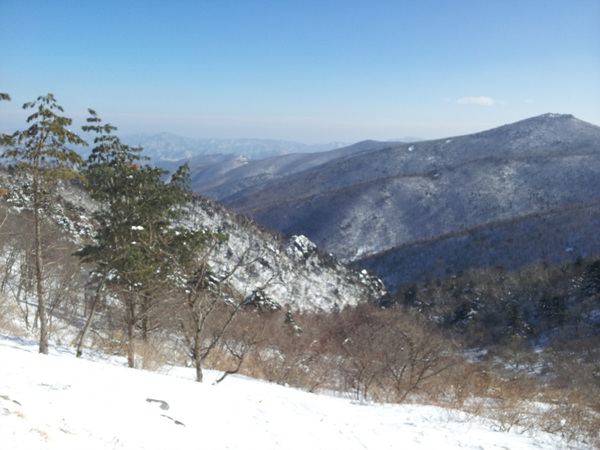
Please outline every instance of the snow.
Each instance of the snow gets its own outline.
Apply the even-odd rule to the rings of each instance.
[[[209,262],[217,271],[217,275],[228,278],[230,285],[245,297],[252,291],[261,290],[280,305],[296,310],[331,311],[365,301],[375,301],[385,295],[384,283],[375,276],[359,276],[356,270],[337,262],[332,256],[328,258],[318,251],[317,246],[304,235],[294,235],[282,242],[279,237],[262,231],[251,223],[242,223],[235,215],[210,201],[199,197],[189,206],[191,215],[181,223],[192,229],[208,229],[212,231],[225,233],[228,238],[218,246],[209,258]],[[232,276],[227,275],[234,267],[237,261],[246,261],[243,269],[234,271]]]
[[[239,376],[230,376],[217,386],[211,383],[219,374],[208,372],[204,384],[193,382],[193,369],[172,367],[164,374],[125,368],[122,358],[88,354],[85,359],[76,359],[70,348],[52,347],[49,356],[38,354],[36,343],[0,335],[0,449],[168,449],[191,448],[228,449],[422,449],[505,449],[578,448],[560,441],[554,436],[542,433],[502,432],[481,418],[429,405],[391,405],[355,404],[348,398],[313,394]]]

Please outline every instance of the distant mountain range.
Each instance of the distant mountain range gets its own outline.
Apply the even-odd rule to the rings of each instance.
[[[188,160],[209,155],[226,155],[230,158],[242,156],[247,159],[260,159],[293,153],[319,152],[346,146],[347,144],[339,142],[312,145],[289,141],[262,139],[206,139],[182,137],[171,133],[164,132],[156,134],[140,134],[123,137],[122,141],[129,145],[143,147],[145,155],[150,157],[157,164],[164,162],[178,162],[182,160]]]
[[[343,260],[373,269],[393,288],[407,282],[478,267],[501,265],[509,269],[536,261],[560,262],[600,251],[600,128],[569,115],[547,114],[471,135],[411,143],[365,141],[351,146],[322,153],[279,156],[260,161],[240,161],[215,164],[210,171],[205,167],[193,167],[194,187],[199,191],[279,232],[306,235],[320,247]]]

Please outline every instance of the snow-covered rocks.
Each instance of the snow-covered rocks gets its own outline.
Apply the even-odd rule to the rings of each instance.
[[[305,236],[295,235],[286,240],[275,234],[203,197],[195,197],[186,226],[195,227],[203,226],[214,232],[221,232],[227,235],[228,239],[220,244],[209,260],[216,273],[224,274],[229,272],[243,259],[242,263],[229,279],[232,286],[245,297],[258,290],[262,291],[278,304],[294,310],[321,310],[329,312],[349,306],[369,301],[376,301],[386,293],[382,282],[376,277],[348,267],[322,251]]]

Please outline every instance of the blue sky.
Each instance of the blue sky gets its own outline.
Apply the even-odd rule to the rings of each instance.
[[[136,1],[0,0],[0,92],[8,92],[14,101],[0,103],[0,132],[26,128],[21,105],[51,91],[70,117],[81,125],[91,107],[106,121],[118,127],[120,135],[166,131],[190,137],[219,138],[271,138],[313,143],[370,139],[384,140],[409,136],[436,138],[475,132],[548,112],[569,113],[600,126],[600,0],[373,0],[369,1],[307,0],[206,0]]]

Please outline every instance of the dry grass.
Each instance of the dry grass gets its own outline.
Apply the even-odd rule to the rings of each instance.
[[[146,342],[144,341],[139,341],[135,343],[136,367],[141,369],[155,372],[163,370],[168,363],[167,352],[163,341],[155,339],[152,339]]]
[[[9,300],[7,296],[2,292],[0,292],[0,332],[16,337],[27,337],[27,332],[16,321],[17,318],[21,316],[21,312],[18,306],[14,300]]]
[[[455,367],[451,373],[455,376],[443,380],[437,391],[444,391],[444,382],[452,394],[431,399],[435,404],[467,413],[465,417],[470,418],[476,416],[486,418],[499,431],[517,430],[521,432],[529,430],[539,430],[558,435],[568,442],[578,442],[600,448],[600,412],[591,400],[575,388],[558,389],[534,376],[520,374],[508,378],[492,373],[479,364],[469,364]]]

